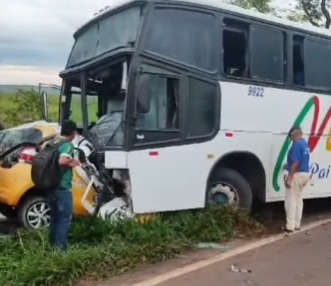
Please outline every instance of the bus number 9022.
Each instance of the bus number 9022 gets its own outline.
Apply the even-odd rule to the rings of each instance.
[[[248,91],[248,96],[260,97],[264,97],[264,89],[263,87],[249,86]]]

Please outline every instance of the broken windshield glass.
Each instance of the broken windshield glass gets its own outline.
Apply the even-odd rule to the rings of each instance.
[[[88,107],[88,116],[90,124],[90,129],[89,134],[95,145],[96,146],[101,148],[109,146],[122,146],[124,142],[124,115],[126,99],[126,92],[128,76],[129,61],[125,57],[124,61],[118,60],[108,66],[93,70],[88,72],[87,87],[87,94],[98,98],[98,108],[97,112],[99,120],[95,123],[91,122],[90,118],[90,114],[93,115],[97,110]]]
[[[123,115],[122,112],[115,112],[108,115],[103,116],[90,130],[89,134],[94,146],[98,148],[103,148],[109,146],[122,146],[124,142],[124,124],[122,119]]]
[[[17,145],[24,142],[25,143],[40,144],[38,143],[42,142],[43,138],[42,132],[38,129],[34,128],[26,128],[22,129],[4,130],[0,132],[0,154]]]

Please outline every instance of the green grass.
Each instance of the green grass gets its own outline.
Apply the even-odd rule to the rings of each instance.
[[[228,208],[221,208],[167,215],[163,215],[163,217],[143,224],[133,221],[124,221],[114,224],[105,221],[90,219],[84,219],[73,224],[70,236],[70,248],[67,254],[63,255],[50,249],[45,232],[22,232],[13,238],[0,240],[0,277],[1,285],[11,286],[48,285],[72,285],[78,281],[86,279],[99,280],[107,278],[136,269],[146,264],[155,263],[179,256],[188,251],[193,250],[198,242],[220,242],[244,235],[259,235],[263,229],[245,213]]]
[[[12,118],[11,114],[16,113],[18,107],[15,101],[15,94],[5,93],[0,93],[0,121],[7,127],[12,127],[18,124],[25,123],[20,119],[16,120]],[[70,118],[79,124],[82,124],[83,120],[81,104],[80,97],[75,95],[72,100],[71,109],[72,113]],[[48,95],[49,109],[49,113],[51,121],[58,121],[59,107],[59,95]],[[88,114],[89,122],[97,121],[98,102],[96,97],[89,97],[87,101],[88,103]],[[31,114],[31,117],[34,118],[36,114]],[[28,119],[29,115],[27,116],[22,116]]]

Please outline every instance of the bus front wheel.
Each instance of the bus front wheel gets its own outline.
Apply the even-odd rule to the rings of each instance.
[[[245,178],[238,172],[234,170],[226,168],[222,168],[214,171],[209,181],[206,196],[206,206],[212,206],[229,205],[246,209],[250,210],[252,206],[253,195],[252,194],[252,190],[249,184]]]

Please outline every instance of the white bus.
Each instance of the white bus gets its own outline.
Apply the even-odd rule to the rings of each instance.
[[[82,118],[84,134],[90,137],[99,153],[104,155],[104,165],[111,171],[116,171],[127,184],[127,193],[131,196],[133,210],[135,214],[202,208],[209,204],[230,204],[250,209],[254,198],[264,202],[281,201],[284,197],[282,170],[290,144],[287,133],[294,124],[300,124],[309,140],[311,151],[311,165],[312,181],[306,192],[306,198],[331,197],[330,171],[331,131],[329,121],[331,113],[331,38],[328,31],[298,24],[226,5],[217,0],[177,0],[133,1],[125,0],[108,9],[85,25],[74,34],[75,42],[65,70],[59,75],[63,78],[61,106],[61,120],[72,118]]]

